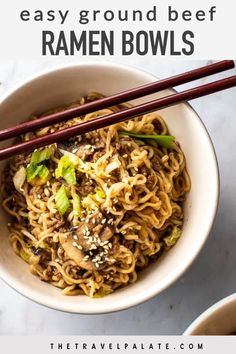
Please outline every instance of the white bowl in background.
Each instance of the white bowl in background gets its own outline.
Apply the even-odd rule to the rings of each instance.
[[[184,333],[184,335],[228,335],[236,333],[236,292],[213,305],[197,318],[187,329]]]
[[[136,283],[118,290],[106,297],[99,299],[92,299],[85,296],[67,297],[62,295],[59,289],[41,281],[30,273],[27,264],[14,254],[8,239],[7,218],[4,212],[0,212],[0,277],[12,287],[25,296],[39,303],[55,309],[70,312],[91,314],[112,312],[128,308],[147,300],[161,292],[178,279],[191,264],[198,254],[205,242],[211,229],[217,209],[219,190],[219,181],[218,168],[214,149],[206,129],[195,111],[187,104],[180,104],[160,111],[168,125],[170,131],[180,143],[186,157],[188,170],[191,178],[192,187],[185,204],[185,222],[182,236],[176,245],[157,262],[140,273]],[[155,77],[149,74],[133,68],[110,63],[84,63],[65,66],[38,74],[1,98],[0,111],[0,129],[20,123],[32,114],[39,114],[59,105],[66,105],[74,101],[81,95],[85,95],[90,91],[96,91],[109,95],[130,88],[155,81]],[[141,103],[173,93],[171,89],[144,98],[133,101],[135,103]],[[2,161],[1,166],[6,163]]]

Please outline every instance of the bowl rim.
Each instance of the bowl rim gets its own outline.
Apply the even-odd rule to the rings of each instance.
[[[199,122],[199,127],[207,140],[214,164],[214,169],[213,173],[216,181],[215,186],[214,200],[212,203],[212,211],[205,234],[191,258],[182,265],[176,269],[176,271],[174,275],[160,287],[153,286],[148,292],[140,292],[141,296],[136,296],[124,303],[116,305],[102,306],[102,304],[98,305],[96,311],[88,309],[89,305],[76,310],[75,306],[72,307],[65,303],[58,305],[53,302],[53,300],[50,300],[43,294],[38,295],[26,288],[24,284],[18,282],[17,285],[13,278],[0,266],[0,278],[9,286],[20,294],[32,301],[49,308],[68,313],[85,314],[105,314],[124,310],[145,302],[162,292],[169,287],[183,275],[196,259],[203,247],[208,237],[214,223],[219,201],[220,179],[219,168],[216,153],[212,141],[205,125],[196,111],[188,102],[181,103],[186,106],[194,113],[194,118]],[[88,62],[76,62],[60,64],[46,69],[40,70],[17,83],[10,89],[0,96],[0,104],[25,86],[36,80],[48,75],[68,69],[71,69],[79,67],[97,67],[115,69],[124,71],[135,74],[140,75],[149,82],[158,79],[154,74],[149,73],[144,70],[127,65],[104,61],[90,61]],[[176,90],[170,87],[169,91],[177,92]]]
[[[208,308],[197,317],[188,327],[183,334],[184,335],[193,335],[193,332],[200,326],[213,315],[220,310],[232,303],[236,303],[236,293],[232,293],[234,294],[229,295],[215,303]]]

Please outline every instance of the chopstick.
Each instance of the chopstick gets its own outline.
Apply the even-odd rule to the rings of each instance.
[[[146,103],[104,116],[99,117],[89,121],[84,122],[56,132],[8,147],[0,150],[0,160],[5,159],[15,154],[18,154],[26,151],[30,151],[47,145],[65,140],[75,136],[90,132],[99,129],[110,126],[110,125],[125,121],[138,116],[161,109],[169,107],[176,104],[201,97],[218,92],[219,91],[231,88],[236,86],[236,75],[210,83],[177,93]]]
[[[183,84],[208,76],[230,69],[234,67],[234,61],[230,60],[224,60],[199,68],[171,77],[138,87],[127,90],[83,105],[60,112],[54,113],[41,118],[25,122],[22,123],[16,126],[7,128],[0,131],[0,141],[15,137],[21,134],[45,127],[71,119],[80,116],[102,109],[106,108],[148,95],[152,94],[165,89]]]

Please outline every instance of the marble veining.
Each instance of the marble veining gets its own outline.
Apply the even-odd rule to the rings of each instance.
[[[128,310],[114,314],[90,316],[68,314],[55,311],[34,303],[20,295],[0,280],[0,335],[25,335],[29,334],[42,335],[98,335],[102,334],[113,335],[140,335],[181,334],[196,316],[212,304],[223,297],[235,292],[236,246],[236,199],[236,170],[235,166],[236,156],[236,122],[235,115],[236,109],[235,88],[193,102],[192,104],[204,122],[212,138],[216,151],[220,168],[221,182],[221,193],[219,209],[215,223],[209,239],[195,262],[181,279],[157,297],[145,303]],[[0,61],[0,98],[10,89],[31,75],[45,69],[63,63],[63,61]],[[135,63],[136,67],[150,72],[159,77],[171,75],[206,64],[208,61],[198,61],[150,60],[141,59]],[[219,78],[227,75],[223,73],[215,76]],[[134,65],[131,61],[126,60],[125,64]],[[208,83],[209,79],[203,79],[199,81]],[[232,73],[236,74],[234,69]]]

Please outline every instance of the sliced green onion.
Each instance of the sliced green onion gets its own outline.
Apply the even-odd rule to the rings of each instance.
[[[169,236],[165,237],[164,240],[165,243],[167,247],[169,247],[174,246],[180,237],[182,233],[181,229],[180,229],[176,226],[174,226]]]
[[[128,136],[133,137],[137,139],[151,139],[157,142],[157,144],[163,147],[168,148],[173,148],[174,146],[175,137],[174,136],[166,135],[149,135],[130,133],[132,132],[121,131],[123,132],[119,132],[119,135],[122,136]]]
[[[36,178],[37,177],[39,173],[42,168],[43,167],[34,163],[33,163],[29,165],[28,165],[26,169],[27,177],[27,181],[29,182]]]
[[[75,193],[74,192],[72,201],[74,214],[77,216],[80,216],[81,214],[81,199],[79,195]]]
[[[69,185],[75,185],[76,183],[76,178],[75,171],[74,167],[71,166],[69,167],[68,168],[64,170],[62,175],[63,177]]]
[[[61,177],[63,177],[69,185],[76,184],[76,178],[74,165],[72,164],[70,158],[69,160],[68,156],[62,156],[58,163],[58,166],[55,171],[55,175],[57,179]]]
[[[42,150],[37,150],[33,152],[30,163],[33,164],[38,164],[46,160],[50,159],[52,152],[51,148],[46,148]]]
[[[62,215],[66,212],[69,207],[70,203],[68,197],[67,198],[67,193],[64,185],[62,185],[56,194],[55,197],[56,206],[60,214]]]
[[[62,177],[63,173],[63,169],[65,169],[69,167],[70,165],[71,167],[71,162],[69,158],[66,156],[64,156],[59,160],[58,165],[55,171],[55,175],[57,179],[58,178]]]
[[[66,150],[60,149],[59,150],[64,156],[68,157],[70,161],[73,165],[77,165],[80,161],[80,160],[77,155]]]
[[[48,177],[49,173],[49,171],[47,167],[43,165],[38,165],[34,163],[32,164],[31,164],[26,168],[27,180],[29,182],[33,180],[37,177],[40,177],[41,179],[45,179]]]
[[[38,173],[38,176],[42,179],[46,180],[49,174],[49,171],[47,167],[43,165],[38,166],[41,167],[41,168]]]

